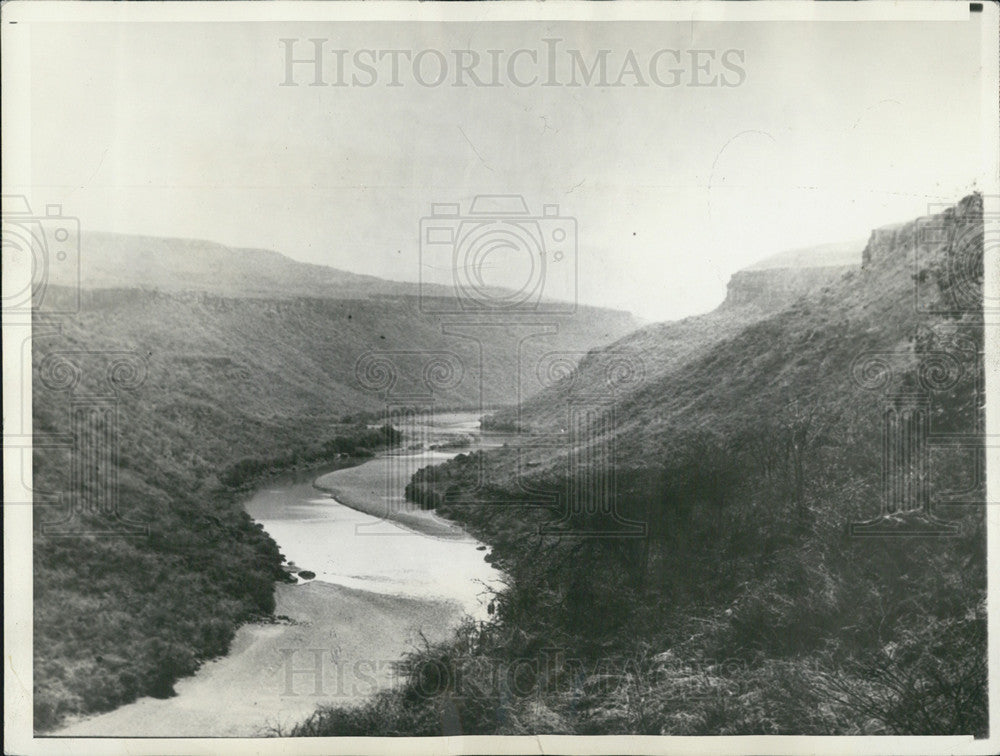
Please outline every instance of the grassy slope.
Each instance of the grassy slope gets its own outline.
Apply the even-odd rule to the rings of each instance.
[[[565,427],[569,403],[578,404],[577,397],[584,395],[616,400],[616,404],[645,387],[667,380],[679,370],[685,369],[692,358],[789,306],[802,295],[832,284],[860,265],[860,252],[852,256],[858,259],[858,266],[828,265],[824,247],[813,251],[820,267],[807,267],[805,251],[795,252],[802,259],[799,267],[769,267],[774,262],[780,262],[790,253],[779,254],[731,277],[726,301],[714,311],[672,322],[650,324],[627,335],[604,348],[592,350],[575,364],[570,377],[564,367],[543,363],[537,372],[550,374],[544,387],[517,407],[502,409],[489,418],[488,423],[500,427],[518,426],[525,430],[553,432]]]
[[[981,278],[956,282],[949,272],[962,254],[962,270],[981,270],[982,247],[958,249],[950,239],[973,238],[981,222],[981,199],[971,196],[937,222],[952,235],[939,243],[924,244],[917,222],[872,237],[864,270],[845,274],[840,280],[744,327],[719,329],[677,358],[675,338],[711,324],[713,316],[641,334],[648,355],[661,335],[663,361],[615,400],[615,424],[595,424],[572,458],[565,442],[546,449],[466,455],[415,479],[410,494],[465,524],[487,543],[510,578],[491,626],[467,629],[456,641],[413,655],[413,685],[353,711],[322,710],[298,729],[299,734],[588,733],[702,734],[795,733],[985,733],[985,540],[981,507],[940,508],[959,529],[958,537],[852,538],[847,524],[876,516],[880,502],[881,410],[879,395],[861,389],[851,378],[854,358],[869,350],[893,352],[899,388],[917,386],[919,360],[943,351],[956,355],[964,370],[955,386],[932,394],[932,431],[970,433],[982,410],[976,351],[983,347],[979,314],[923,314],[914,309],[914,286],[947,304],[963,287],[981,299]],[[649,524],[649,538],[575,538],[575,526],[608,527],[581,515],[548,536],[538,532],[563,513],[527,489],[567,496],[573,475],[593,473],[580,447],[595,449],[611,435],[617,446],[615,505],[621,513]],[[541,412],[524,412],[542,430],[558,427],[560,408],[586,399],[605,379],[599,355],[551,392]],[[972,480],[981,453],[936,447],[931,470],[932,501]],[[964,498],[982,502],[981,487]],[[518,685],[508,676],[517,660]],[[972,346],[956,352],[954,339]]]
[[[78,278],[85,289],[118,288],[154,289],[167,292],[198,291],[234,297],[294,298],[303,296],[344,299],[418,294],[417,284],[389,281],[372,276],[352,273],[332,267],[298,262],[275,251],[262,249],[238,249],[205,240],[140,236],[101,232],[85,232],[80,239],[80,268],[65,266],[52,269],[50,283],[62,286],[76,285]],[[440,286],[438,293],[445,294],[446,290]]]
[[[175,678],[192,672],[201,660],[224,652],[239,622],[273,609],[273,581],[281,576],[278,548],[240,509],[236,492],[219,483],[234,484],[233,471],[297,465],[332,457],[341,448],[324,447],[324,442],[359,433],[343,416],[372,420],[381,416],[382,396],[359,387],[354,361],[370,349],[409,351],[400,361],[399,391],[415,385],[422,372],[421,351],[454,350],[472,366],[476,352],[442,335],[439,323],[420,317],[416,297],[349,299],[224,297],[216,293],[160,292],[122,288],[84,290],[80,315],[60,322],[60,332],[41,336],[47,318],[37,318],[33,414],[36,434],[68,434],[68,393],[49,389],[38,378],[46,357],[61,351],[95,353],[75,356],[85,374],[75,393],[106,392],[104,351],[128,350],[147,358],[148,376],[138,389],[120,392],[118,494],[121,513],[150,527],[149,537],[35,536],[35,725],[44,731],[66,714],[105,710],[144,694],[169,695]],[[585,309],[551,341],[533,348],[590,348],[606,333],[609,341],[634,326],[628,314]],[[69,450],[35,447],[34,490],[41,492],[69,491]],[[477,407],[480,387],[472,367],[461,384],[438,397],[439,405]],[[486,354],[511,349],[515,336],[498,328]],[[36,511],[37,525],[57,516],[41,504]],[[46,301],[68,296],[67,290],[51,287]],[[82,518],[81,529],[94,525],[94,518]]]

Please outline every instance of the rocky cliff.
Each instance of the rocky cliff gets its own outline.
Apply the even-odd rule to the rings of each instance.
[[[896,261],[901,254],[920,265],[920,255],[926,256],[946,243],[949,247],[948,253],[962,255],[965,246],[979,253],[981,260],[983,202],[981,194],[976,193],[967,196],[953,206],[942,206],[938,212],[904,223],[884,226],[873,230],[862,255],[863,267]]]
[[[817,287],[831,283],[855,267],[851,266],[825,266],[812,268],[791,268],[749,269],[736,272],[731,278],[727,286],[726,306],[758,305],[770,309],[788,304]]]

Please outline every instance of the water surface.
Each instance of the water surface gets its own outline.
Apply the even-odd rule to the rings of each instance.
[[[287,560],[317,576],[296,585],[276,585],[276,614],[288,617],[277,623],[250,624],[239,628],[228,655],[206,663],[193,675],[175,684],[177,695],[168,699],[144,698],[107,713],[78,719],[54,734],[60,736],[252,736],[276,730],[285,732],[323,704],[352,705],[401,680],[392,669],[393,662],[424,643],[444,640],[466,614],[485,619],[490,595],[487,586],[497,586],[502,576],[485,561],[488,551],[471,537],[427,511],[413,514],[435,520],[445,535],[437,537],[345,506],[313,486],[322,470],[272,478],[249,498],[244,508],[274,538]],[[503,439],[478,435],[478,416],[466,412],[412,424],[402,447],[356,467],[330,473],[350,475],[352,495],[360,496],[367,507],[404,506],[396,482],[387,487],[386,470],[414,470],[426,464],[443,461],[462,451],[500,444]],[[467,450],[433,451],[430,446],[468,436],[475,437]]]

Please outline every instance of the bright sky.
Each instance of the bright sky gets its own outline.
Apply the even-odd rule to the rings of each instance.
[[[434,202],[466,202],[478,193],[522,194],[534,212],[551,203],[578,222],[577,266],[580,302],[628,309],[647,319],[670,319],[710,309],[721,300],[730,273],[774,252],[814,244],[866,237],[872,227],[925,214],[928,204],[955,201],[974,188],[983,171],[979,25],[967,21],[940,23],[608,23],[598,27],[569,22],[478,24],[92,24],[36,26],[32,31],[31,200],[36,206],[59,202],[88,229],[211,239],[228,245],[272,248],[299,260],[402,280],[418,280],[418,224]],[[630,47],[643,62],[661,48],[744,51],[745,82],[736,87],[421,87],[407,74],[402,87],[324,87],[284,87],[284,50],[279,38],[301,38],[296,54],[308,54],[307,38],[328,38],[330,49],[454,49],[545,50],[544,38],[558,38],[589,60],[607,48],[615,75]],[[311,81],[306,65],[296,78]]]

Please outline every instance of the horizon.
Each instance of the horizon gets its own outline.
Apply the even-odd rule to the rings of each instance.
[[[211,240],[229,247],[272,249],[294,260],[398,282],[414,282],[423,274],[449,285],[451,264],[421,265],[420,224],[436,203],[459,203],[464,213],[474,195],[518,193],[535,216],[548,204],[577,225],[576,248],[567,258],[579,283],[577,292],[545,291],[546,296],[627,311],[651,323],[708,311],[723,299],[731,273],[779,252],[865,238],[876,227],[925,215],[929,206],[953,202],[987,184],[977,130],[982,77],[977,24],[809,23],[632,22],[595,27],[563,20],[525,38],[521,24],[449,24],[435,29],[439,49],[527,51],[544,57],[551,40],[589,64],[607,50],[612,72],[628,52],[644,62],[667,44],[718,70],[718,86],[557,86],[537,91],[513,85],[429,87],[383,80],[373,86],[313,87],[310,38],[341,50],[399,50],[424,38],[422,23],[248,24],[89,24],[86,36],[71,24],[52,23],[31,41],[32,83],[30,181],[9,189],[29,196],[35,213],[56,202],[86,228],[108,228],[114,233]],[[485,271],[502,287],[518,272],[499,266]]]
[[[254,251],[275,254],[292,262],[308,265],[316,265],[344,273],[370,276],[379,280],[396,283],[419,285],[419,279],[414,277],[406,278],[391,278],[369,273],[353,271],[320,262],[298,259],[278,248],[237,246],[216,239],[178,236],[161,236],[143,233],[124,232],[106,229],[83,229],[82,234],[83,239],[90,234],[154,239],[165,241],[191,242],[218,246],[234,252]],[[862,254],[871,232],[878,228],[891,226],[913,220],[913,219],[890,221],[871,228],[864,239],[857,238],[824,242],[804,247],[780,249],[757,260],[750,261],[747,265],[732,273],[754,269],[760,264],[772,258],[791,253],[810,251],[828,246],[858,245],[858,254],[857,265],[861,266]],[[660,320],[647,318],[627,307],[619,307],[582,301],[576,303],[584,307],[613,310],[632,315],[642,325],[673,321],[710,312],[722,304],[725,298],[725,290],[721,299],[702,311],[693,312],[674,318]],[[156,289],[156,281],[150,281],[150,287]],[[828,263],[824,265],[840,265],[837,263]],[[416,290],[411,296],[419,296]],[[825,267],[821,265],[802,267]],[[952,203],[957,204],[962,198]],[[779,268],[785,266],[773,266]]]

